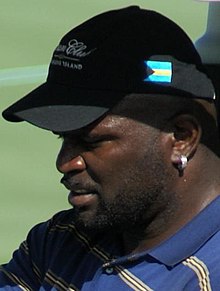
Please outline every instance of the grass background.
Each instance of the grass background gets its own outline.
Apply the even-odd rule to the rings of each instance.
[[[194,41],[205,32],[208,7],[208,2],[200,2],[193,0],[145,0],[139,1],[117,0],[64,0],[60,1],[48,0],[1,0],[0,19],[0,40],[1,44],[0,53],[0,111],[31,90],[45,80],[45,70],[50,60],[52,52],[62,35],[75,26],[90,17],[107,10],[130,5],[138,5],[142,7],[156,10],[170,17],[186,30]],[[53,134],[24,123],[17,124],[9,123],[0,118],[0,226],[0,263],[8,261],[13,251],[25,237],[28,231],[34,224],[47,219],[57,211],[69,207],[67,203],[67,191],[58,183],[61,177],[55,168],[55,160],[60,143]]]

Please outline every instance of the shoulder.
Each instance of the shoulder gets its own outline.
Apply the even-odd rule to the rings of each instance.
[[[213,264],[219,268],[219,272],[220,270],[220,230],[219,230],[209,238],[203,246],[198,250],[197,255],[199,257],[205,261],[208,265],[212,265]],[[218,261],[218,264],[214,264],[217,263]]]
[[[51,244],[51,243],[56,244],[61,240],[64,234],[63,230],[68,228],[68,226],[72,223],[73,211],[72,209],[68,210],[61,211],[57,213],[52,217],[46,221],[37,224],[31,228],[28,234],[26,240],[21,244],[26,246],[25,247],[25,248],[31,251],[32,254],[36,252],[39,252],[39,250],[47,249]]]
[[[35,225],[30,231],[30,233],[40,232],[39,233],[47,232],[47,233],[51,231],[52,229],[58,225],[62,225],[62,224],[66,225],[73,222],[73,209],[68,209],[70,210],[63,210],[55,214],[49,219],[47,221],[41,222]]]
[[[212,237],[211,236],[207,242],[202,246],[201,247],[194,256],[190,257],[187,262],[187,266],[193,270],[197,275],[198,279],[202,282],[207,282],[205,283],[214,289],[212,290],[220,290],[220,284],[219,280],[220,272],[220,231],[217,231]]]
[[[47,223],[47,227],[50,229],[56,226],[57,225],[67,225],[73,223],[74,223],[74,210],[72,209],[67,209],[69,210],[64,210],[59,212],[54,215],[53,216]]]
[[[75,245],[79,247],[84,246],[93,245],[102,241],[104,236],[105,238],[107,234],[102,232],[96,231],[92,231],[80,228],[76,225],[75,220],[75,212],[73,208],[68,210],[64,210],[57,213],[53,216],[47,221],[38,224],[33,227],[30,231],[27,238],[27,243],[33,247],[37,245],[38,249],[40,245],[42,249],[47,250],[49,253],[57,248],[63,247],[70,243],[71,246]]]

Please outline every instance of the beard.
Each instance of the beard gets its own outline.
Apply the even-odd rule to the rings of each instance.
[[[75,209],[75,221],[78,227],[89,230],[96,231],[110,230],[111,231],[118,232],[141,233],[147,229],[155,219],[163,223],[171,216],[173,211],[176,207],[175,198],[175,194],[168,190],[167,186],[172,179],[171,174],[166,170],[164,162],[162,162],[161,154],[157,153],[153,149],[154,153],[150,153],[134,166],[129,168],[125,172],[120,174],[119,180],[120,187],[117,187],[111,195],[112,199],[103,199],[100,193],[99,202],[94,212],[88,213],[82,209]]]

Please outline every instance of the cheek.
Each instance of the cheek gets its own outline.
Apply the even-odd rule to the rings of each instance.
[[[88,171],[91,177],[100,185],[103,196],[107,196],[112,197],[116,196],[118,192],[123,191],[123,188],[135,190],[135,188],[142,189],[146,187],[152,187],[159,183],[159,181],[163,179],[165,164],[165,157],[158,143],[158,139],[150,142],[146,141],[145,143],[132,140],[127,144],[118,144],[117,146],[107,145],[103,148],[98,149],[92,153],[89,153],[93,156],[87,161],[92,163],[88,164]]]
[[[133,151],[128,152],[124,147],[106,145],[105,148],[99,148],[92,152],[86,154],[85,158],[87,162],[87,170],[89,174],[95,181],[99,183],[102,188],[108,187],[113,188],[115,184],[119,183],[119,177],[126,177],[126,172],[127,166],[130,167],[131,156],[135,156],[134,155]]]
[[[164,153],[160,150],[157,149],[159,148],[153,144],[152,145],[147,147],[148,148],[139,147],[139,150],[135,149],[136,150],[125,151],[118,153],[118,152],[114,154],[114,158],[109,159],[109,163],[104,165],[106,170],[106,175],[103,175],[103,180],[112,188],[114,187],[115,189],[124,187],[128,189],[132,189],[135,190],[135,188],[139,189],[150,188],[154,187],[161,183],[164,177],[166,171],[166,157]]]
[[[100,184],[103,194],[104,195],[109,195],[114,196],[118,189],[120,189],[124,187],[128,187],[130,181],[134,179],[134,176],[140,175],[140,173],[146,172],[146,166],[143,160],[143,154],[141,157],[133,148],[128,150],[124,147],[116,148],[109,149],[104,153],[97,155],[95,162],[91,166],[91,172],[91,176],[95,175],[94,179]]]

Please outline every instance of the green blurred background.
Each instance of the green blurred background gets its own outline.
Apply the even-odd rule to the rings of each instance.
[[[208,6],[207,2],[200,2],[193,0],[145,0],[139,1],[117,0],[64,0],[60,1],[50,0],[0,0],[1,7],[0,12],[0,107],[1,111],[45,80],[45,76],[52,52],[62,35],[81,22],[103,11],[130,5],[138,5],[144,8],[156,10],[168,16],[181,25],[194,41],[204,33],[206,26]],[[0,122],[1,141],[0,146],[0,159],[1,163],[0,174],[0,263],[6,262],[11,256],[12,252],[26,236],[29,229],[35,224],[51,217],[55,212],[68,207],[67,198],[67,192],[59,183],[61,176],[55,169],[55,163],[56,155],[61,142],[52,134],[24,123],[15,124],[6,122],[1,117]]]

